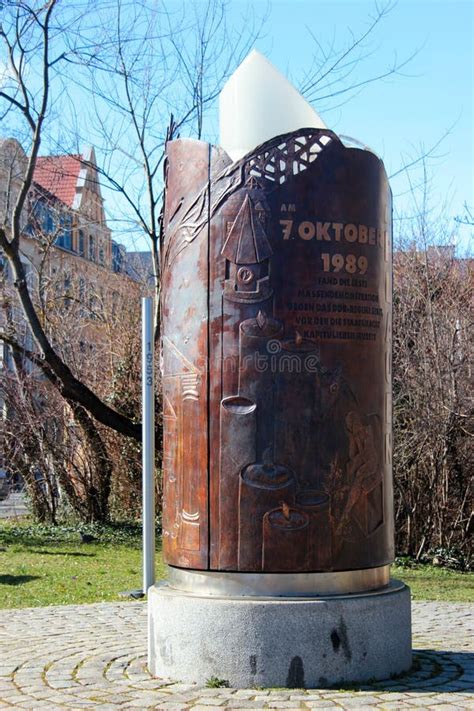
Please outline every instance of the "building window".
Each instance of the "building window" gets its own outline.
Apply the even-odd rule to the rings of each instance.
[[[38,198],[32,207],[31,216],[26,228],[26,232],[32,236],[45,236],[53,234],[55,231],[55,219],[50,206],[43,200]]]
[[[94,296],[95,295],[90,295],[89,300],[89,314],[91,319],[94,320],[97,318],[96,304],[96,300]]]
[[[45,204],[44,203],[42,213],[42,230],[44,234],[48,235],[52,235],[56,230],[56,222],[55,217],[50,207]]]
[[[13,356],[10,347],[5,344],[4,343],[3,349],[4,347],[3,354],[3,365],[5,368],[5,370],[9,370],[12,371],[13,369]]]
[[[59,220],[59,226],[58,235],[55,241],[55,245],[72,252],[72,216],[68,214],[61,214]]]
[[[79,277],[79,301],[84,304],[85,296],[85,281],[83,277]]]
[[[83,230],[80,229],[78,233],[78,254],[83,257],[87,256],[86,255],[85,248],[85,236]]]
[[[91,235],[89,235],[89,259],[94,262],[96,258],[96,253],[95,255],[96,249],[95,238]]]
[[[103,247],[102,245],[99,249],[99,264],[102,266],[104,266],[105,262],[105,252]]]
[[[115,273],[120,273],[123,268],[123,247],[115,242],[112,242],[112,268]]]

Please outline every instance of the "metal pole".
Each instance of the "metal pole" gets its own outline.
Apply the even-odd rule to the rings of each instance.
[[[154,338],[153,319],[154,307],[153,298],[145,297],[142,301],[142,457],[143,535],[143,593],[146,594],[149,588],[155,581],[155,496],[154,467],[155,433],[154,420]]]

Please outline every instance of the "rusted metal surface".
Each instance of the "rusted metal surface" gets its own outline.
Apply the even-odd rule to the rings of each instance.
[[[163,505],[163,543],[167,558],[184,567],[203,568],[208,567],[208,377],[207,368],[208,346],[208,231],[205,223],[190,243],[186,242],[189,229],[186,224],[177,223],[176,214],[204,189],[202,200],[206,203],[209,166],[209,146],[198,141],[176,141],[168,144],[166,180],[166,209],[164,217],[165,238],[163,246],[164,254],[177,245],[185,244],[173,257],[172,268],[163,269],[162,282],[162,308],[163,430],[163,474],[164,482]],[[188,166],[192,164],[192,176]]]
[[[335,134],[326,130],[308,129],[274,138],[236,164],[220,151],[198,141],[180,140],[169,142],[163,255],[163,330],[165,505],[163,521],[165,560],[172,565],[186,568],[250,572],[307,572],[353,570],[387,565],[393,558],[391,453],[391,194],[382,163],[370,152],[344,147]]]

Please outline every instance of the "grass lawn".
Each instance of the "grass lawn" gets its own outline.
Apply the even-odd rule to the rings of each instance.
[[[474,602],[474,573],[460,572],[427,564],[415,564],[409,567],[393,565],[390,571],[393,577],[404,581],[410,587],[413,600],[432,600],[458,602]]]
[[[140,530],[139,526],[97,529],[88,529],[99,539],[94,543],[81,544],[79,531],[75,528],[36,526],[27,522],[12,524],[0,521],[0,608],[12,608],[120,600],[119,592],[140,589],[142,584],[142,570]],[[157,549],[157,578],[162,577],[165,569],[161,561],[161,553]]]
[[[141,588],[141,548],[140,527],[133,524],[81,529],[93,534],[98,540],[82,545],[78,528],[62,526],[56,527],[35,525],[26,519],[21,522],[0,521],[0,608],[12,608],[118,600],[120,592]],[[409,567],[393,566],[392,575],[403,580],[411,587],[414,600],[474,601],[474,574],[456,572],[427,565],[414,565]],[[156,573],[158,579],[164,576],[165,570],[158,548]]]

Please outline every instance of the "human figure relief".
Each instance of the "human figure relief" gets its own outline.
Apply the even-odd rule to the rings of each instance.
[[[373,430],[371,425],[365,426],[362,422],[360,415],[356,412],[350,411],[346,417],[346,426],[349,436],[349,462],[347,467],[347,471],[351,479],[355,482],[360,482],[360,485],[366,494],[373,487],[379,478],[378,457],[375,445]]]
[[[376,448],[373,428],[372,424],[365,425],[359,413],[350,410],[345,419],[346,428],[349,438],[349,460],[346,466],[347,478],[350,486],[346,503],[342,512],[341,518],[336,529],[336,536],[341,535],[348,524],[351,512],[362,497],[368,494],[381,479],[381,473],[378,453]]]
[[[340,364],[330,368],[322,366],[316,380],[316,400],[318,412],[318,420],[316,430],[318,466],[324,474],[323,479],[329,479],[332,464],[335,460],[344,461],[349,455],[348,449],[349,445],[347,428],[345,426],[346,415],[357,407],[357,400],[344,376]]]

